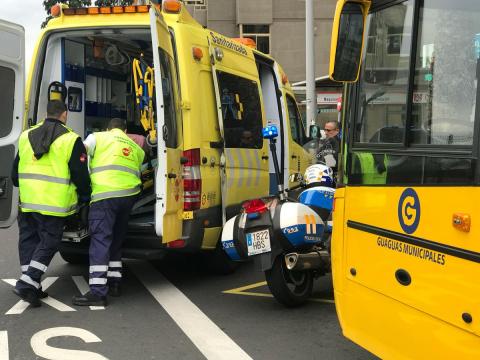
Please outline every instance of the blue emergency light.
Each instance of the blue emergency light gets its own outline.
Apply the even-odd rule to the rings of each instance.
[[[262,135],[264,139],[273,139],[277,137],[278,137],[278,130],[276,126],[274,125],[268,125],[262,129]]]

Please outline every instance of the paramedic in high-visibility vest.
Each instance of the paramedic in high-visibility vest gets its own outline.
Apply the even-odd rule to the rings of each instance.
[[[94,133],[88,136],[85,143],[90,160],[90,170],[92,185],[92,192],[89,216],[90,245],[89,252],[90,263],[89,272],[89,281],[90,291],[84,295],[73,297],[73,304],[83,306],[107,306],[107,295],[114,296],[121,296],[120,282],[122,277],[121,246],[126,234],[130,212],[141,189],[141,183],[140,172],[145,153],[126,133],[126,123],[123,119],[114,118],[109,122],[108,131]]]
[[[61,241],[66,217],[75,213],[81,203],[89,203],[91,190],[87,162],[86,150],[79,136],[65,126],[67,115],[67,108],[63,101],[54,100],[47,103],[47,119],[22,133],[19,139],[19,149],[13,167],[11,176],[14,185],[19,187],[20,206],[18,218],[19,234],[19,255],[22,274],[16,284],[14,292],[34,307],[42,305],[39,299],[49,296],[42,291],[41,280],[58,248]]]

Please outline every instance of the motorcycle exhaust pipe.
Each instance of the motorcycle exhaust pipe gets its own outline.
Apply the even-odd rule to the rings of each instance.
[[[327,251],[315,251],[308,253],[290,253],[285,255],[285,262],[288,270],[294,271],[311,270],[319,269],[328,265],[330,256]]]

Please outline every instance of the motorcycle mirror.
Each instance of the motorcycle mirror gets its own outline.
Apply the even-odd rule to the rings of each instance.
[[[321,138],[321,130],[319,126],[317,125],[311,125],[309,128],[309,132],[311,140],[312,139]]]
[[[265,139],[273,139],[277,137],[278,137],[278,130],[276,126],[274,125],[268,125],[262,129],[262,137]]]

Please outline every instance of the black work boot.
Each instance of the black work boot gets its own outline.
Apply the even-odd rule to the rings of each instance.
[[[94,294],[89,291],[84,295],[78,296],[74,296],[72,300],[73,305],[84,306],[106,306],[107,304],[107,300],[105,296],[101,296],[97,295]]]
[[[38,288],[40,289],[37,289],[37,295],[39,299],[43,299],[49,296],[47,292],[43,291],[42,288]]]
[[[109,286],[108,295],[115,297],[118,297],[122,295],[122,291],[120,282],[112,282],[107,285]]]
[[[27,302],[33,307],[40,307],[41,305],[36,289],[19,289],[15,288],[14,287],[13,292],[23,300]]]

